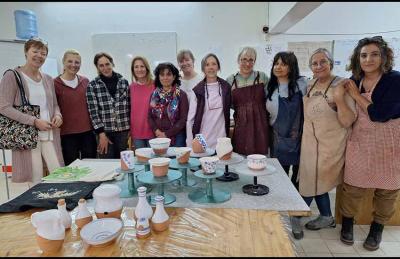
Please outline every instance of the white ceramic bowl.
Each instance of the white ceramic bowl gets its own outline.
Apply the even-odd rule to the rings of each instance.
[[[169,164],[171,160],[170,158],[158,157],[160,158],[155,158],[151,159],[148,161],[150,165],[151,169],[152,172],[155,177],[162,177],[168,174],[168,170]]]
[[[203,157],[199,158],[200,164],[201,162],[202,169],[204,174],[214,174],[216,170],[217,164],[217,163],[219,160],[220,159],[216,156],[211,156],[213,157]]]
[[[250,169],[255,170],[262,170],[266,167],[267,163],[267,158],[265,155],[257,154],[247,155],[247,165]]]
[[[83,241],[90,245],[101,245],[111,241],[118,237],[122,230],[123,224],[121,220],[114,218],[101,218],[103,219],[98,219],[91,222],[85,225],[80,231],[80,235]]]
[[[174,149],[176,156],[177,160],[178,159],[184,155],[188,152],[190,153],[192,149],[189,147],[177,147]]]
[[[143,157],[148,158],[150,159],[153,155],[153,152],[152,148],[140,148],[135,150],[135,156],[139,156]]]
[[[149,143],[152,149],[168,149],[169,145],[170,147],[171,139],[169,138],[155,138],[150,140],[149,139]]]
[[[171,160],[170,158],[160,157],[156,157],[158,158],[153,158],[148,161],[151,167],[152,166],[162,166],[169,165],[169,164]]]

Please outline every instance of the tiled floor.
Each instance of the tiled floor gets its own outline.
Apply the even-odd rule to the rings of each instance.
[[[292,238],[296,251],[296,254],[301,257],[379,257],[396,257],[400,256],[400,226],[385,226],[381,245],[377,251],[371,252],[363,248],[363,243],[369,231],[369,225],[355,225],[354,230],[355,244],[351,246],[344,245],[339,239],[339,236],[341,225],[337,224],[336,228],[324,229],[316,231],[311,231],[304,228],[304,238],[300,240],[296,240]],[[9,178],[10,198],[14,198],[25,191],[30,187],[26,184],[11,183]],[[0,204],[8,200],[6,191],[5,178],[2,173],[0,176]],[[314,201],[311,205],[311,209],[313,213],[312,217],[302,219],[303,224],[318,215],[318,210]],[[332,212],[334,213],[335,199],[335,192],[331,192],[330,195]]]

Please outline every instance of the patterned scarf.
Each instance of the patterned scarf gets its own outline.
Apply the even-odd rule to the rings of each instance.
[[[180,98],[180,87],[173,86],[170,91],[166,92],[161,88],[156,88],[153,92],[151,97],[150,104],[152,114],[156,116],[157,118],[162,119],[165,109],[167,109],[167,113],[168,117],[172,124],[175,123],[178,111],[178,106]]]

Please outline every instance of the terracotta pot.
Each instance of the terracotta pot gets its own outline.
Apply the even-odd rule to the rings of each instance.
[[[93,217],[92,216],[88,216],[88,217],[77,219],[75,219],[75,222],[78,228],[82,228],[85,225],[89,223],[93,220]]]
[[[147,162],[150,158],[138,155],[136,155],[137,161],[142,162]]]
[[[192,144],[192,149],[194,153],[204,153],[205,151],[205,150],[198,139],[193,139]]]
[[[116,218],[120,219],[121,218],[122,208],[116,211],[110,212],[108,212],[101,213],[97,212],[95,213],[98,219],[103,218]]]
[[[154,223],[153,221],[152,226],[152,227],[154,231],[161,232],[167,230],[169,225],[169,220],[166,221],[161,223]]]
[[[232,151],[228,153],[219,158],[221,160],[230,160],[232,156],[233,151]]]
[[[168,148],[160,149],[155,149],[153,148],[154,153],[157,155],[163,155],[167,153]]]
[[[60,240],[51,240],[44,238],[37,234],[36,233],[36,238],[38,245],[43,252],[48,253],[55,253],[59,251],[61,249],[64,242],[64,239]]]
[[[168,167],[169,165],[158,166],[152,165],[152,171],[154,176],[157,177],[162,177],[166,175],[167,175],[168,171]]]

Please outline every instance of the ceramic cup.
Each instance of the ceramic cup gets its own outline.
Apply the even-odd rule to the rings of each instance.
[[[171,142],[171,139],[167,138],[155,138],[148,141],[155,154],[160,155],[166,154]]]
[[[217,163],[219,160],[220,159],[216,156],[211,156],[213,157],[203,157],[199,158],[200,164],[201,162],[202,169],[204,174],[214,174],[216,170],[217,164]]]
[[[192,144],[193,152],[196,153],[204,153],[206,151],[207,145],[206,141],[203,135],[201,134],[196,134],[194,140],[193,138]]]
[[[250,169],[255,170],[263,170],[266,166],[267,162],[267,158],[265,155],[257,154],[247,155],[247,165]]]
[[[172,159],[168,158],[161,157],[159,158],[155,158],[151,159],[148,161],[151,167],[151,170],[155,178],[156,177],[162,177],[166,175],[167,175],[168,171],[169,164],[171,160]]]
[[[189,159],[190,159],[190,155],[191,149],[190,147],[178,147],[180,148],[175,148],[175,151],[177,160],[180,164],[184,164],[188,163]]]
[[[135,154],[137,159],[137,161],[142,162],[147,162],[152,157],[153,153],[153,152],[152,148],[140,148],[135,150]]]
[[[134,152],[131,150],[124,150],[126,151],[121,151],[120,154],[121,170],[127,171],[128,170],[134,169],[135,166],[134,161]]]

